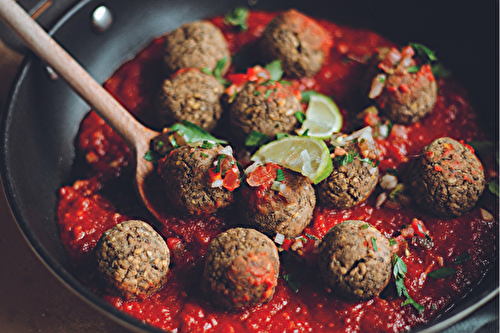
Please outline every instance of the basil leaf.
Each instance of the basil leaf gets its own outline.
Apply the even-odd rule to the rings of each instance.
[[[270,74],[271,80],[275,81],[279,81],[282,77],[283,76],[283,72],[280,60],[275,60],[265,66],[265,68]]]
[[[454,262],[455,265],[460,265],[471,259],[471,256],[469,252],[465,252],[465,253],[455,259]]]
[[[210,134],[202,128],[188,121],[184,120],[183,119],[182,123],[177,123],[170,127],[170,131],[177,131],[179,134],[187,137],[186,143],[191,143],[199,141],[203,141],[206,140],[211,142],[224,144],[228,142],[227,141],[215,138]]]
[[[427,47],[421,44],[417,43],[410,43],[409,45],[413,48],[417,55],[421,57],[424,60],[428,62],[436,61],[438,60],[434,52]]]
[[[252,131],[245,141],[245,145],[248,147],[255,147],[260,146],[269,141],[269,137],[265,134],[261,133],[257,131]]]
[[[299,111],[298,111],[294,113],[295,117],[296,117],[300,124],[303,124],[304,120],[305,122],[306,116],[303,112]]]
[[[488,188],[490,192],[494,194],[498,197],[499,197],[499,184],[495,181],[490,181],[488,184]]]
[[[455,274],[457,271],[457,269],[448,267],[443,267],[426,274],[430,277],[435,279],[439,279]]]
[[[224,23],[229,24],[242,30],[242,31],[246,31],[248,28],[248,19],[250,12],[247,8],[243,7],[236,7],[233,11],[227,14],[224,18]]]

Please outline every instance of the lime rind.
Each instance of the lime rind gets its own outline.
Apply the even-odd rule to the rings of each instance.
[[[324,139],[328,139],[332,134],[340,131],[343,123],[343,118],[337,106],[332,99],[324,95],[315,92],[308,95],[309,104],[306,113],[306,119],[302,125],[301,129],[296,132],[299,134],[303,134],[308,129],[308,136]]]
[[[263,163],[267,163],[272,162],[302,174],[310,179],[315,185],[329,176],[333,169],[332,161],[330,157],[330,152],[324,141],[316,138],[308,137],[287,137],[269,143],[261,147],[251,158],[252,161]]]

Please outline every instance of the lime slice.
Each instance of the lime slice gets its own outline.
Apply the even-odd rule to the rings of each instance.
[[[336,104],[329,97],[316,93],[310,93],[309,98],[309,103],[306,112],[306,119],[297,133],[302,135],[308,129],[308,136],[324,139],[330,138],[332,134],[340,131],[342,127],[343,119],[341,114]]]
[[[273,162],[287,168],[300,173],[307,177],[315,184],[328,177],[332,171],[332,162],[329,150],[324,141],[307,136],[303,137],[293,136],[284,138],[269,143],[263,146],[252,156],[251,160],[263,163]]]

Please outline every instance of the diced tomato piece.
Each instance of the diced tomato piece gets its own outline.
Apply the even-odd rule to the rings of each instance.
[[[239,187],[240,183],[239,175],[238,172],[237,168],[233,168],[226,172],[223,182],[223,187],[231,191]]]

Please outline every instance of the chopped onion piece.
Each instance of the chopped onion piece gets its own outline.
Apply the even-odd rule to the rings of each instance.
[[[387,200],[388,196],[386,192],[382,192],[377,198],[376,203],[376,208],[380,208],[384,203]]]
[[[398,180],[396,176],[389,174],[385,174],[382,178],[380,182],[380,186],[384,189],[387,190],[391,190],[395,188],[398,183]]]
[[[274,181],[271,187],[272,190],[276,191],[280,191],[280,187],[281,183],[277,181]]]
[[[285,193],[285,192],[287,188],[285,183],[281,183],[280,181],[280,184],[279,189],[280,193]]]
[[[386,78],[386,74],[378,74],[372,81],[372,83],[370,91],[368,95],[369,98],[373,99],[379,96],[382,92],[384,87],[384,83]]]
[[[254,163],[250,165],[246,168],[244,172],[245,172],[245,175],[247,175],[253,172],[258,166],[263,165],[259,162],[254,162]]]
[[[285,236],[283,234],[277,233],[275,237],[274,242],[280,245],[282,245],[285,239]]]
[[[213,183],[212,181],[211,187],[213,188],[217,188],[215,187],[221,188],[223,185],[223,181],[222,179],[219,179],[215,180]]]
[[[226,155],[233,156],[233,151],[232,147],[228,145],[229,146],[224,147],[219,153],[219,154],[223,155],[222,154]]]
[[[379,133],[382,137],[387,138],[389,135],[389,127],[385,124],[380,124],[378,128],[379,132]]]
[[[378,169],[376,168],[378,167],[373,167],[368,170],[371,175],[372,173],[372,175],[376,173]]]
[[[482,208],[480,208],[481,215],[483,219],[483,220],[488,221],[492,221],[494,218],[492,214],[488,211]]]
[[[342,134],[334,134],[331,139],[333,144],[336,146],[343,146],[351,142],[355,139],[364,139],[369,142],[374,142],[372,134],[372,129],[369,125],[355,132],[348,136],[342,136]]]

